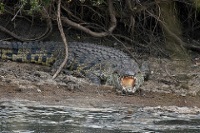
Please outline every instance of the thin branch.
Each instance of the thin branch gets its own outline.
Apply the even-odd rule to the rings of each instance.
[[[61,36],[65,46],[65,55],[66,53],[64,60],[61,65],[60,65],[58,69],[55,73],[52,78],[55,79],[61,71],[67,62],[68,58],[68,46],[66,36],[65,36],[62,24],[60,15],[61,13],[60,7],[61,3],[61,0],[58,0],[58,5],[57,9],[58,7],[57,12],[57,22],[59,30],[61,34]]]
[[[113,35],[111,35],[114,39],[118,41],[125,49],[134,60],[139,64],[138,58],[137,60],[134,55],[133,56],[132,52],[129,51],[127,46],[121,41],[118,39],[116,39],[118,38]]]
[[[4,27],[0,25],[0,29],[1,31],[6,33],[7,34],[8,34],[13,37],[21,41],[24,41],[25,39],[15,34]]]
[[[117,22],[114,11],[113,4],[113,0],[108,0],[108,6],[110,17],[111,23],[110,24],[110,28],[108,30],[111,34],[112,32],[115,28],[117,24]]]
[[[104,37],[108,35],[108,32],[98,32],[100,33],[96,32],[95,32],[81,25],[70,20],[66,17],[63,17],[61,18],[63,22],[75,28],[85,32],[86,33],[87,33],[95,37]]]
[[[135,22],[134,14],[135,14],[132,6],[133,4],[130,0],[126,0],[126,5],[128,8],[128,13],[130,14],[129,18],[130,22],[128,28],[129,26],[128,31],[131,32],[132,36],[134,31],[136,20]],[[133,13],[130,13],[131,12]]]
[[[110,28],[109,26],[108,31],[102,32],[95,32],[83,26],[78,23],[72,21],[66,17],[61,17],[62,21],[70,26],[71,26],[77,29],[84,31],[84,32],[89,34],[95,37],[103,37],[107,36],[111,34],[115,28],[117,24],[117,22],[114,11],[113,4],[113,0],[108,0],[108,8],[110,16],[111,23],[110,24]]]
[[[15,15],[11,20],[11,21],[15,21],[14,20],[17,16],[20,11],[21,11],[24,6],[23,3],[20,8]]]
[[[36,41],[42,40],[49,36],[50,35],[52,31],[52,26],[53,28],[51,18],[49,16],[46,10],[44,9],[43,8],[42,15],[45,19],[46,17],[46,22],[47,26],[45,32],[41,35],[35,38],[30,38],[32,39],[22,37],[17,35],[17,34],[14,33],[4,27],[0,25],[0,30],[5,33],[9,35],[18,40],[23,41],[33,41],[38,40]]]
[[[196,52],[200,52],[200,47],[199,46],[189,45],[184,45],[185,48]]]
[[[42,40],[48,37],[52,32],[53,28],[52,21],[48,13],[48,12],[44,7],[43,10],[41,13],[44,18],[46,18],[47,27],[46,30],[42,36],[41,34],[41,38],[40,36],[39,40]]]
[[[66,13],[74,18],[78,21],[83,23],[84,21],[79,18],[72,13],[68,8],[62,5],[61,6],[61,7]]]

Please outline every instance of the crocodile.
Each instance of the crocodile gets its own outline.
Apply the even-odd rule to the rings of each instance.
[[[143,83],[145,78],[145,73],[140,68],[137,62],[133,59],[127,54],[117,49],[105,46],[88,43],[76,42],[68,42],[68,60],[64,68],[68,72],[77,76],[83,76],[88,79],[93,83],[100,85],[104,84],[114,86],[118,92],[122,92],[124,94],[132,94],[136,92],[140,87]],[[62,42],[16,42],[0,41],[0,58],[4,60],[10,60],[18,62],[30,63],[34,63],[44,65],[51,66],[54,68],[58,66],[63,61],[65,54],[65,50],[64,46]]]

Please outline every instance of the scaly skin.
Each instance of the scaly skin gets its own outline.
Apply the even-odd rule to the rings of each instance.
[[[117,50],[113,48],[106,47],[93,44],[76,42],[69,42],[69,51],[68,60],[64,70],[72,72],[76,74],[84,76],[89,79],[94,83],[99,85],[103,83],[110,85],[115,86],[118,91],[126,93],[133,93],[141,86],[144,81],[144,76],[140,70],[138,64],[131,58],[126,54],[121,51]],[[19,62],[23,62],[40,64],[44,65],[57,67],[63,59],[65,54],[64,51],[64,45],[59,42],[30,42],[26,43],[14,42],[10,42],[0,41],[0,59],[6,59]],[[127,78],[127,81],[123,80]]]

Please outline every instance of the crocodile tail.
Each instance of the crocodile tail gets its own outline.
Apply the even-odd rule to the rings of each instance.
[[[42,42],[23,42],[25,43],[18,42],[14,42],[0,41],[0,57],[1,59],[10,60],[18,62],[27,62],[39,64],[50,66],[51,65],[55,62],[56,58],[55,54],[56,52],[55,46],[50,43],[52,42],[50,42],[47,44],[46,44]]]

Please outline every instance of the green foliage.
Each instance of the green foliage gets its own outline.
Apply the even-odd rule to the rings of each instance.
[[[45,5],[49,5],[50,4],[52,0],[42,0],[42,3]]]
[[[39,0],[31,0],[30,2],[31,8],[30,9],[30,13],[32,13],[34,11],[40,11],[41,7],[41,4]]]
[[[33,14],[41,11],[42,7],[44,6],[48,6],[51,2],[53,0],[20,0],[20,4],[22,8],[25,12],[28,12],[28,14]],[[30,8],[27,8],[28,7]]]
[[[91,2],[93,6],[98,6],[106,2],[104,1],[106,0],[90,0],[90,2]],[[85,0],[78,0],[82,3],[85,3],[87,1]],[[70,1],[71,3],[71,0],[67,0]]]
[[[200,0],[194,0],[194,5],[196,8],[196,9],[200,10]]]
[[[1,15],[4,11],[4,4],[0,2],[0,13]]]
[[[104,0],[91,0],[91,1],[94,7],[95,6],[96,6],[100,5],[104,3]]]

